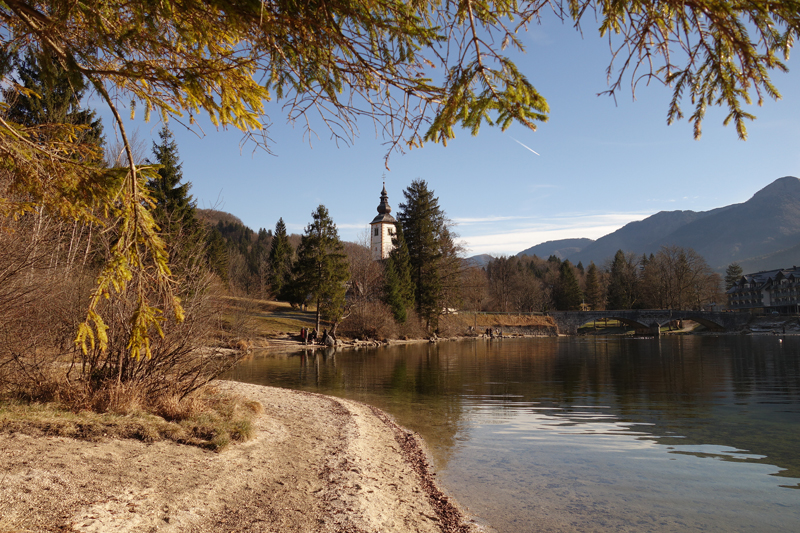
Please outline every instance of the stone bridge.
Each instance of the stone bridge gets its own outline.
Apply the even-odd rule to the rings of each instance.
[[[692,320],[703,325],[713,331],[734,331],[746,325],[752,317],[747,313],[662,310],[617,310],[615,311],[555,311],[547,313],[555,323],[560,334],[576,335],[579,327],[587,323],[602,319],[609,319],[616,320],[635,328],[637,333],[648,334],[658,334],[658,329],[673,320]]]

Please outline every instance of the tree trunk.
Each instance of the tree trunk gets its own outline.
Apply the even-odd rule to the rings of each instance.
[[[318,298],[316,302],[316,330],[318,335],[319,335],[320,329],[320,299]]]

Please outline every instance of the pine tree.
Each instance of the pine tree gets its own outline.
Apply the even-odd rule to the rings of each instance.
[[[579,310],[583,300],[583,296],[572,266],[570,262],[567,260],[561,264],[559,271],[559,279],[554,296],[555,303],[557,310]]]
[[[734,262],[727,267],[725,275],[725,287],[726,291],[733,287],[733,286],[737,284],[743,275],[743,269],[738,263]]]
[[[270,248],[269,255],[270,286],[272,293],[282,300],[290,300],[285,291],[291,278],[292,262],[294,251],[288,237],[285,224],[282,218],[280,218],[276,225]]]
[[[152,147],[155,164],[159,165],[157,178],[148,180],[147,188],[155,204],[152,216],[159,228],[159,232],[167,245],[170,259],[174,271],[179,274],[183,271],[188,271],[193,264],[200,262],[213,271],[218,271],[219,267],[218,251],[210,247],[219,244],[212,241],[216,236],[208,234],[197,219],[195,203],[189,192],[192,184],[183,180],[182,167],[177,146],[169,127],[165,124],[159,132],[160,144],[154,142]]]
[[[196,231],[195,204],[189,192],[192,183],[187,182],[183,183],[182,165],[179,157],[177,144],[166,123],[159,132],[160,144],[153,143],[153,152],[156,164],[160,165],[158,171],[159,179],[151,180],[148,184],[153,198],[156,203],[155,217],[161,228],[162,233],[169,234],[186,234]]]
[[[396,321],[402,324],[407,321],[407,310],[414,307],[414,286],[411,278],[411,274],[408,250],[400,223],[397,223],[393,242],[394,248],[385,262],[384,284],[385,300],[390,307]]]
[[[556,265],[557,269],[558,267],[559,269],[562,262],[561,259],[557,256],[553,254],[552,256],[551,254],[547,260],[548,263]]]
[[[445,314],[462,306],[462,275],[464,271],[463,260],[458,256],[463,250],[462,246],[456,242],[458,235],[453,232],[447,223],[441,230],[440,243],[441,256],[439,268],[439,276],[441,288],[439,307]]]
[[[343,245],[339,239],[338,232],[325,207],[321,204],[312,214],[313,220],[307,227],[298,248],[298,257],[293,269],[293,294],[303,295],[316,304],[316,327],[319,332],[321,318],[334,322],[334,331],[344,311],[346,283],[349,278],[349,268]]]
[[[8,88],[3,90],[3,96],[8,105],[6,115],[9,120],[26,127],[44,126],[33,135],[42,141],[48,140],[82,144],[87,148],[83,151],[85,161],[100,162],[102,158],[102,147],[104,143],[102,122],[93,110],[81,108],[81,102],[86,90],[86,83],[83,77],[78,73],[65,70],[59,61],[52,56],[45,53],[38,53],[28,50],[23,58],[14,62],[18,79],[26,91],[19,91]]]
[[[206,250],[206,260],[209,269],[218,276],[224,282],[228,282],[228,261],[227,244],[217,226],[215,226],[206,232],[205,246]]]
[[[432,191],[428,189],[427,183],[423,180],[414,180],[404,192],[406,202],[399,205],[398,221],[402,227],[409,255],[411,279],[414,285],[414,299],[417,312],[425,322],[427,330],[435,330],[438,325],[438,317],[443,307],[443,260],[445,256],[443,246],[450,237],[447,228],[447,219]]]
[[[600,281],[597,266],[591,261],[586,274],[586,284],[585,293],[586,303],[590,306],[592,310],[603,310],[603,290]]]
[[[634,263],[620,249],[615,255],[611,268],[608,292],[608,309],[616,310],[623,309],[632,309],[636,300],[636,284],[637,280]]]

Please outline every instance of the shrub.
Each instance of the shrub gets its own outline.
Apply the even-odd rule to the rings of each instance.
[[[397,338],[399,329],[388,306],[382,302],[374,301],[370,302],[362,302],[352,308],[349,315],[341,324],[338,329],[340,334],[354,338],[367,338],[378,339]]]
[[[95,263],[108,254],[114,235],[92,233],[91,226],[57,222],[38,211],[15,220],[0,218],[0,395],[44,402],[58,401],[73,409],[89,409],[103,413],[136,411],[149,403],[143,399],[185,397],[234,365],[240,355],[227,350],[211,349],[214,334],[219,331],[221,294],[215,288],[214,277],[205,266],[202,246],[192,247],[173,242],[173,246],[192,253],[181,253],[174,259],[175,287],[185,313],[185,320],[178,322],[168,312],[172,299],[166,294],[147,294],[148,301],[158,301],[164,311],[159,330],[150,330],[149,355],[138,358],[130,356],[130,319],[144,288],[128,283],[110,300],[103,302],[99,311],[106,321],[107,349],[88,345],[85,354],[74,343],[77,327],[85,319],[86,305],[99,270]]]

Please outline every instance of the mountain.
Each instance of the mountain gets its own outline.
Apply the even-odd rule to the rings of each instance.
[[[637,255],[655,253],[662,246],[675,245],[693,249],[705,258],[712,268],[723,269],[733,262],[740,262],[747,271],[780,268],[800,263],[800,179],[788,176],[776,180],[759,191],[748,201],[703,212],[685,211],[662,211],[643,220],[630,223],[612,233],[594,241],[577,251],[567,253],[565,257],[575,264],[581,261],[585,266],[592,260],[598,265],[611,258],[620,249]],[[537,246],[548,248],[549,242]],[[550,255],[537,253],[541,258]],[[526,254],[536,246],[519,254]]]
[[[209,224],[210,225],[216,225],[221,221],[228,224],[238,224],[244,227],[244,224],[242,220],[234,215],[229,213],[212,209],[205,209],[197,208],[196,211],[197,216],[200,220]]]
[[[469,257],[464,260],[467,266],[471,266],[479,268],[482,268],[495,259],[493,256],[486,254],[482,254],[478,255]]]
[[[636,252],[638,254],[656,252],[659,247],[656,243],[664,239],[681,227],[705,217],[708,213],[704,212],[684,211],[662,211],[640,221],[631,222],[614,232],[598,239],[578,253],[568,257],[575,265],[579,260],[586,266],[592,261],[599,265],[608,258],[613,258],[614,254],[619,250]]]
[[[517,256],[521,256],[526,255],[531,256],[535,255],[540,258],[546,259],[553,255],[562,260],[577,254],[594,242],[592,239],[584,238],[579,238],[575,239],[564,239],[545,242],[527,249],[517,254]]]
[[[704,257],[713,268],[724,266],[734,262],[771,254],[800,244],[800,179],[784,176],[756,193],[750,200],[710,212],[709,216],[679,228],[667,237],[660,240],[657,245],[678,243],[682,246],[692,248]],[[777,265],[773,268],[779,268],[787,265]]]

